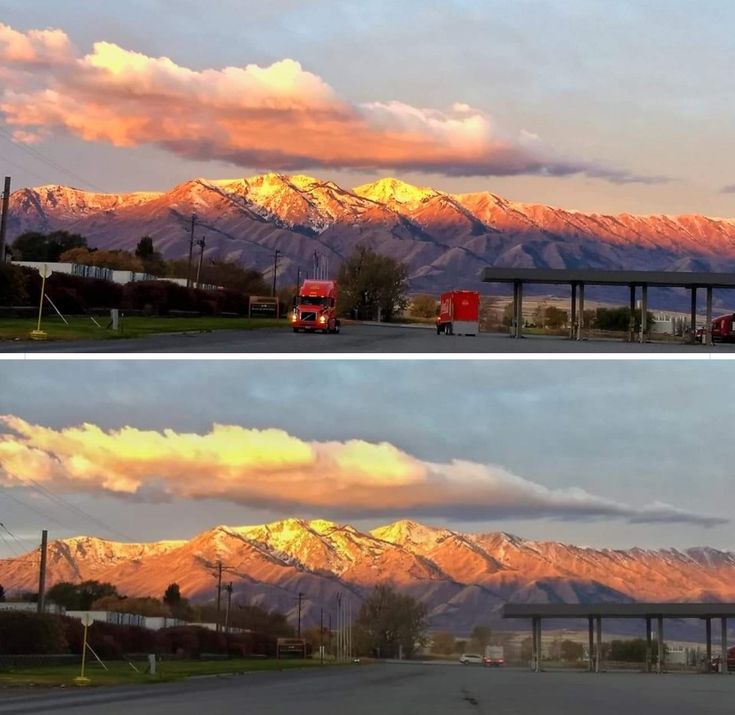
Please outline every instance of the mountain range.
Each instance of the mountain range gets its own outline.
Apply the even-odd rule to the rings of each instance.
[[[289,519],[264,525],[240,527],[219,526],[186,540],[145,543],[120,543],[87,536],[57,540],[48,544],[48,583],[93,579],[114,583],[122,594],[161,596],[171,582],[179,583],[183,595],[198,602],[212,598],[216,589],[216,562],[223,562],[226,581],[233,581],[233,599],[280,610],[295,618],[296,594],[304,593],[304,622],[318,622],[320,608],[330,611],[339,592],[351,593],[357,605],[376,583],[389,582],[427,604],[432,627],[466,634],[478,623],[498,623],[504,602],[568,603],[654,601],[735,601],[735,553],[711,548],[648,550],[637,548],[626,550],[598,549],[525,539],[502,532],[468,534],[403,520],[366,532],[330,521]],[[0,582],[7,591],[37,589],[38,550],[0,562]]]
[[[187,256],[192,212],[197,214],[196,238],[206,234],[206,255],[240,261],[261,270],[267,278],[272,275],[274,250],[280,250],[279,280],[293,282],[300,266],[303,276],[312,270],[315,252],[322,255],[332,273],[357,244],[364,244],[408,264],[411,290],[433,292],[458,287],[489,290],[478,278],[485,266],[572,268],[580,267],[678,270],[735,270],[735,219],[687,215],[610,215],[566,210],[543,205],[513,202],[489,192],[452,194],[387,177],[350,190],[309,176],[271,173],[237,180],[193,179],[164,192],[139,192],[123,194],[100,194],[58,185],[19,189],[10,196],[9,241],[24,231],[70,230],[85,235],[91,247],[133,249],[142,235],[149,235],[166,258]]]

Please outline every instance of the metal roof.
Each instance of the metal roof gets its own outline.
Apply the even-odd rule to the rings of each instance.
[[[678,618],[735,617],[735,603],[625,603],[553,604],[517,604],[509,603],[504,605],[502,614],[503,618],[586,618],[592,616],[607,618],[624,618],[657,617]]]
[[[556,284],[623,285],[640,285],[645,284],[650,286],[691,288],[696,287],[735,288],[735,273],[651,271],[609,270],[583,269],[543,269],[488,267],[481,272],[482,281],[489,282],[511,283],[517,281],[525,283]]]

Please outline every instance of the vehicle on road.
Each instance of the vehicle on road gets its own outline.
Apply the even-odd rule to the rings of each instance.
[[[302,331],[329,333],[340,333],[340,322],[337,317],[336,308],[338,293],[337,281],[308,279],[302,284],[290,315],[290,321],[294,332]]]
[[[717,341],[724,342],[735,341],[735,314],[729,314],[713,319],[711,326],[711,334],[713,342]]]
[[[437,334],[454,335],[460,334],[474,336],[479,332],[479,310],[480,300],[479,293],[475,291],[456,290],[443,293],[440,299],[440,311],[436,321]]]
[[[504,665],[504,651],[503,646],[486,646],[483,660],[483,664],[489,667],[500,667]]]
[[[727,651],[727,671],[735,671],[735,646],[731,646]],[[721,656],[714,656],[711,661],[711,669],[715,672],[719,672],[720,668]]]
[[[478,654],[462,654],[459,659],[459,662],[466,665],[469,664],[482,664],[483,660],[482,656]]]

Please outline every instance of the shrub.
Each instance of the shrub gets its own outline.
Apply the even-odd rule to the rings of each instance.
[[[61,619],[53,615],[12,611],[0,612],[0,654],[8,655],[25,654],[39,654],[62,653],[68,652],[69,646]]]

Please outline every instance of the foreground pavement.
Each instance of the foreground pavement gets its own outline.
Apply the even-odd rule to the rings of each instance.
[[[735,344],[719,344],[714,347],[673,343],[650,343],[642,344],[602,339],[575,341],[557,337],[531,336],[520,339],[511,339],[505,334],[483,333],[474,337],[437,335],[433,329],[382,324],[354,324],[345,326],[339,335],[293,333],[290,329],[230,330],[156,335],[132,339],[36,342],[28,341],[0,342],[0,352],[18,353],[53,352],[94,353],[128,353],[133,352],[156,353],[184,352],[189,353],[370,353],[591,353],[680,353],[690,355],[735,354]]]
[[[23,715],[35,713],[128,715],[132,712],[147,715],[226,715],[241,713],[252,715],[323,715],[333,713],[356,715],[444,715],[467,713],[486,715],[526,715],[533,713],[548,715],[619,715],[649,715],[656,713],[679,715],[732,713],[735,696],[735,678],[712,675],[647,675],[636,673],[609,673],[599,674],[559,672],[536,674],[519,670],[497,670],[474,666],[419,664],[375,664],[299,671],[259,673],[170,684],[118,688],[56,691],[41,694],[7,691],[0,693],[0,715]]]

